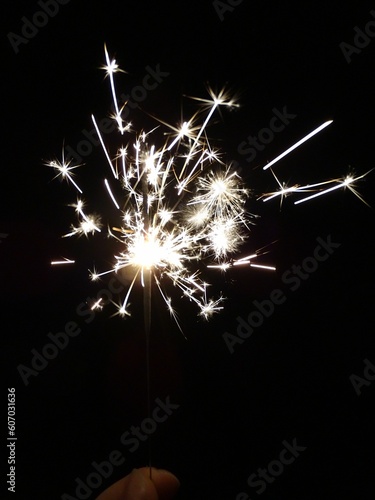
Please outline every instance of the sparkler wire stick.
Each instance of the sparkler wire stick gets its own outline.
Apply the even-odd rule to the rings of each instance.
[[[152,271],[150,269],[145,271],[144,282],[143,296],[144,316],[144,323],[146,342],[146,369],[147,403],[147,409],[148,417],[151,418],[151,389],[150,348],[151,322],[151,275]],[[151,439],[149,439],[149,464],[150,480],[152,475],[151,444]]]
[[[117,310],[116,314],[122,317],[130,316],[130,295],[138,280],[143,288],[143,318],[146,346],[146,362],[147,406],[149,416],[151,412],[151,365],[150,360],[152,319],[151,314],[152,291],[154,280],[171,316],[182,331],[166,288],[171,284],[199,310],[199,316],[207,320],[214,314],[222,310],[223,297],[210,298],[207,292],[209,285],[200,277],[199,262],[205,260],[214,261],[223,271],[231,265],[225,261],[232,258],[247,237],[251,216],[244,207],[250,191],[245,188],[239,176],[230,166],[219,160],[219,153],[211,148],[206,133],[206,128],[214,113],[222,106],[237,106],[223,89],[217,95],[209,88],[210,99],[192,98],[203,103],[207,111],[200,127],[194,124],[199,112],[179,128],[167,125],[177,135],[158,147],[148,145],[148,138],[157,128],[136,134],[135,140],[130,140],[120,146],[114,154],[109,152],[93,114],[91,117],[105,157],[113,176],[112,182],[105,179],[104,185],[116,209],[117,220],[115,224],[107,225],[107,234],[117,246],[111,269],[100,272],[94,270],[89,273],[94,281],[107,274],[125,272],[134,273],[124,297],[113,303]],[[100,233],[103,226],[100,215],[86,212],[84,199],[78,199],[74,206],[78,222],[65,237],[94,235]],[[117,104],[114,73],[120,71],[115,60],[111,60],[105,47],[106,70],[110,83],[115,112],[112,118],[116,121],[121,137],[126,132],[132,132],[130,125],[123,122],[122,109]],[[50,163],[60,177],[65,178],[78,190],[82,192],[73,181],[73,169],[80,165],[71,166],[63,161]],[[121,186],[125,196],[121,202],[112,190],[110,184],[115,181]],[[98,300],[92,307],[96,309],[102,309],[102,301]],[[151,452],[149,448],[149,464],[151,477]]]
[[[333,122],[333,120],[329,120],[324,123],[315,129],[310,133],[304,137],[273,160],[263,167],[263,171],[269,168],[301,145],[315,135],[325,128]]]
[[[151,323],[151,289],[152,269],[143,269],[143,295],[144,317],[144,326],[146,341],[146,380],[147,402],[147,409],[148,417],[151,418],[151,392],[150,369],[150,345]],[[147,179],[146,168],[144,164],[141,176],[141,182],[143,198],[143,212],[144,230],[145,238],[148,238],[150,229],[149,210],[149,193]],[[151,440],[149,440],[149,474],[151,479],[152,475],[151,456]]]

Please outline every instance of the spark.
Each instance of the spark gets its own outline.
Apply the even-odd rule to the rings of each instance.
[[[229,101],[226,100],[226,96],[224,90],[220,92],[217,96],[210,89],[211,98],[212,96],[212,101],[201,99],[193,98],[202,102],[206,102],[209,106],[210,110],[200,130],[195,139],[192,149],[194,150],[201,136],[217,107],[222,105],[229,106],[233,106],[234,103],[231,100]]]
[[[280,187],[281,188],[277,191],[261,195],[258,199],[263,199],[264,203],[280,195],[280,208],[285,197],[291,194],[299,193],[314,192],[314,194],[301,199],[294,202],[295,205],[315,198],[336,190],[343,188],[348,188],[364,203],[368,206],[370,206],[356,190],[353,185],[356,181],[361,179],[368,175],[373,169],[355,178],[352,174],[340,179],[332,179],[316,183],[301,186],[297,184],[288,188],[285,183],[281,183],[272,170],[271,171]],[[334,183],[336,184],[326,189],[322,189],[323,186],[330,185]]]
[[[106,63],[101,69],[105,70],[107,76],[109,76],[111,89],[113,100],[114,107],[116,112],[114,118],[117,123],[119,131],[123,134],[128,128],[127,126],[123,127],[123,121],[121,116],[121,112],[118,106],[118,102],[113,75],[118,72],[125,72],[120,69],[115,59],[110,60],[106,45],[104,47]],[[95,127],[98,133],[98,128],[95,121],[94,123]],[[101,142],[104,147],[103,142],[99,133],[98,134]]]
[[[314,184],[310,184],[303,186],[296,184],[294,186],[288,187],[283,181],[281,183],[271,168],[271,172],[279,185],[280,189],[274,192],[262,194],[258,199],[263,199],[263,202],[266,202],[280,195],[280,209],[281,209],[284,198],[291,194],[302,192],[308,192],[314,191],[316,187],[319,187],[333,181],[326,181]]]
[[[97,309],[101,310],[103,306],[101,305],[102,299],[102,298],[98,299],[91,307],[91,310],[95,310]]]
[[[282,204],[285,197],[286,197],[290,194],[295,192],[295,191],[299,190],[299,186],[295,185],[291,187],[287,187],[285,183],[281,183],[271,168],[271,173],[272,173],[280,188],[278,191],[273,192],[261,195],[258,199],[263,199],[263,203],[264,202],[268,201],[278,196],[280,196],[280,209],[282,208]]]
[[[199,314],[204,318],[207,320],[208,319],[215,313],[220,312],[223,308],[223,306],[219,306],[224,299],[221,296],[220,298],[216,300],[210,299],[209,302],[202,306],[201,310]]]
[[[174,129],[178,132],[176,137],[168,147],[168,150],[170,150],[174,147],[176,143],[183,139],[184,137],[188,137],[191,136],[190,128],[190,124],[187,122],[183,122],[183,123],[180,129]]]
[[[253,267],[262,269],[267,270],[275,271],[276,269],[276,267],[272,266],[261,265],[255,264],[250,263],[250,266]]]
[[[270,270],[275,271],[277,267],[261,264],[254,264],[252,261],[257,258],[261,255],[260,250],[255,253],[241,258],[237,260],[233,259],[227,262],[223,262],[219,264],[210,265],[206,266],[209,268],[218,269],[225,271],[232,267],[247,265],[253,267],[266,270]]]
[[[64,260],[55,261],[51,261],[51,265],[59,265],[70,264],[74,264],[75,262],[75,260],[71,260],[71,259],[64,258]]]
[[[107,179],[104,180],[105,184],[105,185],[112,200],[117,209],[121,209],[120,208],[112,192]]]
[[[118,174],[116,170],[115,170],[108,152],[103,140],[101,133],[94,116],[92,115],[91,117],[95,128],[106,157],[109,164],[114,177],[118,180]]]
[[[363,178],[369,174],[373,169],[372,169],[367,172],[355,178],[353,175],[348,175],[342,179],[334,179],[330,181],[327,181],[321,184],[331,183],[336,182],[337,184],[327,189],[318,192],[305,198],[303,198],[294,202],[295,204],[299,204],[310,200],[317,197],[321,196],[333,191],[344,188],[348,188],[354,194],[364,203],[368,206],[370,206],[360,195],[356,190],[353,185],[357,181]]]
[[[333,121],[334,120],[330,120],[325,122],[321,125],[308,134],[296,143],[263,167],[263,171],[269,168],[277,162],[311,138],[325,128],[330,125]]]
[[[72,205],[74,208],[80,219],[80,224],[77,226],[71,225],[71,232],[64,235],[64,237],[69,237],[75,235],[81,236],[83,235],[88,236],[91,232],[91,234],[95,234],[95,232],[101,232],[100,225],[101,227],[101,219],[99,215],[93,214],[86,215],[84,211],[83,212],[84,203],[82,200],[78,200],[77,203]]]
[[[64,148],[62,148],[62,158],[61,162],[57,160],[53,160],[46,163],[46,165],[54,169],[57,173],[55,177],[56,178],[60,177],[72,183],[77,190],[82,194],[82,191],[73,178],[74,174],[73,170],[81,166],[82,165],[71,165],[72,160],[65,161],[65,157]]]

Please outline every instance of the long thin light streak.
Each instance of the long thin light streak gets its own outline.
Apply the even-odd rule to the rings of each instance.
[[[277,162],[311,138],[325,128],[330,125],[333,121],[334,120],[330,120],[325,122],[321,125],[308,134],[296,143],[263,167],[263,171],[269,168]]]
[[[51,261],[51,265],[59,265],[70,264],[74,264],[75,262],[75,260],[67,259],[63,259],[65,260]]]
[[[97,133],[104,152],[114,177],[118,180],[118,174],[116,170],[114,168],[106,147],[103,140],[100,130],[98,126],[95,118],[94,115],[91,115],[92,120]]]
[[[120,207],[115,198],[112,192],[107,179],[105,179],[104,181],[108,192],[113,202],[117,209],[120,209]]]
[[[253,267],[262,269],[267,270],[276,271],[276,267],[272,266],[268,266],[264,265],[254,264],[250,263],[250,266]]]
[[[357,177],[353,177],[353,175],[349,175],[342,179],[333,180],[327,182],[337,182],[339,183],[327,189],[320,191],[309,196],[301,199],[294,202],[295,204],[299,204],[310,200],[323,195],[342,188],[347,188],[351,190],[362,202],[369,206],[369,205],[358,193],[353,186],[354,183],[368,175],[373,169]]]

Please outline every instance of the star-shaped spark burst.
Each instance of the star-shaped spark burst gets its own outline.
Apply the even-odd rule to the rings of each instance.
[[[62,157],[61,161],[55,160],[50,161],[46,162],[46,166],[53,168],[57,173],[54,178],[60,178],[61,180],[65,179],[73,184],[77,191],[82,194],[82,191],[73,178],[75,174],[74,170],[82,165],[71,165],[72,161],[65,161],[64,147],[62,150]]]

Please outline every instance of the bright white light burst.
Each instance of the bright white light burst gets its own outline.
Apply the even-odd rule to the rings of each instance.
[[[178,128],[161,122],[174,132],[167,134],[168,139],[159,147],[154,142],[154,136],[160,135],[158,126],[149,132],[131,133],[130,124],[125,122],[116,95],[114,76],[120,70],[115,60],[111,60],[105,47],[106,64],[103,68],[109,78],[114,106],[114,118],[122,141],[115,152],[106,147],[94,116],[92,119],[113,178],[104,182],[107,193],[118,214],[116,224],[110,224],[108,234],[117,244],[110,246],[116,248],[112,268],[103,272],[91,271],[91,279],[96,280],[105,274],[126,272],[132,274],[131,282],[124,298],[117,305],[117,314],[124,316],[129,315],[129,299],[132,289],[138,281],[144,285],[146,276],[150,273],[170,312],[178,324],[176,313],[166,292],[165,282],[169,281],[185,296],[198,306],[199,315],[206,319],[222,309],[223,297],[209,298],[207,292],[208,284],[200,277],[199,262],[207,259],[212,266],[224,269],[230,265],[224,261],[233,261],[232,253],[237,252],[247,235],[251,217],[245,210],[245,203],[249,193],[237,173],[223,163],[208,142],[205,131],[211,117],[219,107],[232,107],[236,105],[222,89],[217,95],[209,88],[210,99],[195,99],[203,104],[202,109]],[[99,215],[86,214],[83,201],[79,198],[74,207],[79,221],[66,236],[86,236],[100,232],[102,227]],[[57,171],[57,175],[67,179],[82,194],[81,190],[72,178],[74,166],[64,161],[64,156],[62,162],[54,161],[48,164]],[[204,112],[202,125],[197,125],[197,118]],[[98,302],[93,308],[102,308]],[[52,263],[67,263],[63,260]]]
[[[223,162],[218,151],[212,148],[207,138],[206,128],[217,108],[238,106],[224,89],[216,94],[209,88],[210,99],[191,97],[201,103],[201,109],[177,127],[158,119],[159,124],[151,130],[134,133],[130,122],[126,122],[122,116],[125,105],[119,107],[113,75],[121,71],[115,60],[111,60],[105,47],[105,63],[103,67],[110,82],[114,110],[112,117],[122,140],[115,151],[110,151],[106,146],[94,116],[92,120],[113,179],[104,179],[104,186],[117,213],[116,225],[109,224],[108,235],[117,244],[112,267],[101,272],[90,271],[91,280],[96,280],[109,273],[125,273],[131,280],[125,296],[116,306],[118,316],[129,316],[129,298],[136,283],[141,283],[144,289],[146,331],[150,322],[150,299],[151,281],[155,284],[178,326],[177,316],[165,286],[168,281],[198,307],[199,315],[206,319],[222,309],[223,297],[209,298],[207,294],[208,285],[200,276],[201,261],[207,261],[206,267],[225,271],[232,267],[244,265],[258,269],[274,271],[276,267],[252,262],[262,254],[258,251],[246,257],[234,258],[249,232],[252,215],[245,211],[245,203],[249,194],[237,172]],[[279,197],[281,206],[284,198],[292,194],[313,193],[294,202],[298,204],[346,187],[366,203],[355,189],[355,182],[365,177],[369,172],[359,176],[349,175],[345,177],[301,186],[297,184],[289,187],[277,178],[271,167],[331,124],[331,119],[320,125],[262,168],[270,169],[279,187],[277,191],[260,195],[264,202]],[[83,200],[79,198],[73,206],[79,221],[65,236],[87,236],[102,232],[103,225],[99,215],[85,213]],[[82,191],[73,178],[77,166],[65,160],[63,151],[61,161],[55,160],[46,163],[56,171],[56,177],[68,180],[81,195]],[[74,263],[70,258],[51,262],[58,265]],[[101,309],[103,304],[99,300],[91,308]],[[161,137],[167,136],[159,146],[155,144]],[[160,134],[159,127],[166,127],[168,131]]]

